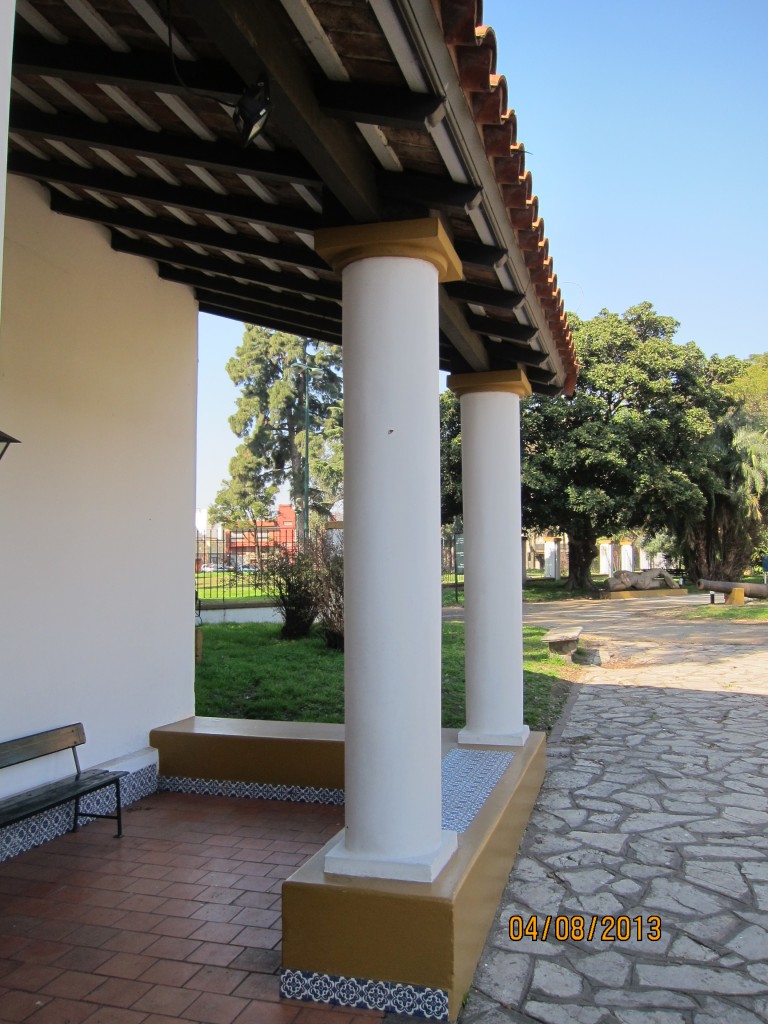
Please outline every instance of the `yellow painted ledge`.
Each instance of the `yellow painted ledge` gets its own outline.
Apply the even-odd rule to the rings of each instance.
[[[286,881],[283,888],[283,967],[292,970],[437,988],[448,992],[450,1019],[455,1020],[473,976],[525,828],[544,776],[546,747],[544,734],[532,733],[466,832],[458,836],[458,851],[434,883],[395,882],[326,875],[323,870],[325,850],[319,852]]]
[[[344,787],[344,726],[335,724],[279,722],[195,716],[150,730],[150,744],[158,750],[160,776],[338,789]]]

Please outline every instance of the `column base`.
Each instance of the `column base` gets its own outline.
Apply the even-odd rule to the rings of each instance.
[[[407,858],[400,860],[394,860],[362,857],[348,852],[344,843],[344,830],[331,842],[335,844],[324,856],[324,871],[328,874],[342,875],[373,879],[377,878],[401,881],[433,882],[457,850],[457,832],[443,829],[441,844],[437,850],[423,858]]]
[[[523,746],[530,734],[530,730],[527,725],[523,725],[521,731],[514,733],[496,733],[484,732],[467,728],[460,730],[458,734],[458,744],[463,745],[504,746]]]

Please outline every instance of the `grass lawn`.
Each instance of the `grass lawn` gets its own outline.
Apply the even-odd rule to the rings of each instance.
[[[311,722],[343,722],[344,710],[343,683],[343,653],[329,649],[318,635],[299,641],[281,641],[279,624],[246,623],[203,626],[203,656],[196,673],[196,714],[206,716]],[[562,658],[550,657],[540,638],[545,630],[524,627],[525,721],[533,729],[550,731],[561,711],[569,692],[568,673],[571,664]],[[464,624],[457,622],[443,623],[443,727],[460,728],[465,724],[464,695]]]
[[[717,619],[747,621],[761,621],[768,620],[768,599],[758,604],[747,604],[742,607],[734,606],[727,606],[722,603],[711,605],[703,605],[684,613],[683,618],[696,620]]]

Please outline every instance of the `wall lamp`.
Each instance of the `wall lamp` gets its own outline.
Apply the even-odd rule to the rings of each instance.
[[[242,146],[247,146],[264,128],[271,112],[271,102],[267,77],[262,77],[255,85],[247,89],[243,94],[233,112],[232,117],[234,124],[240,135]]]
[[[20,443],[17,439],[1,431],[0,432],[0,458],[1,460],[11,443]]]

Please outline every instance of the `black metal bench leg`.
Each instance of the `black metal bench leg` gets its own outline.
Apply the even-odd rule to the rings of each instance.
[[[74,807],[74,818],[73,823],[72,832],[76,832],[78,829],[80,813],[79,811],[80,801],[79,797],[76,797]]]
[[[118,838],[122,837],[122,815],[121,800],[120,779],[115,779],[116,803],[117,833],[114,838]]]

